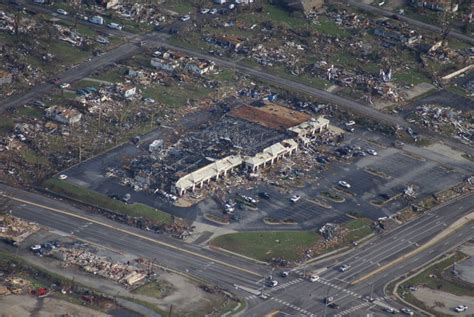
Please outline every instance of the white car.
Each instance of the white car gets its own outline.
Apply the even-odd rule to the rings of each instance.
[[[406,315],[413,316],[414,314],[412,310],[407,308],[402,308],[400,311],[404,314]]]
[[[58,86],[62,89],[64,89],[70,87],[70,84],[68,83],[62,83]]]
[[[459,313],[461,312],[465,312],[468,308],[468,306],[464,305],[460,305],[456,307],[455,308],[454,310]]]
[[[348,188],[347,189],[351,188],[351,185],[347,182],[342,180],[338,182],[338,185],[344,188]]]
[[[375,150],[371,149],[366,150],[367,153],[374,156],[377,156],[378,154]]]
[[[42,248],[41,245],[33,245],[29,248],[33,251],[37,251],[41,249]]]
[[[201,14],[205,14],[209,13],[210,9],[206,8],[202,8],[200,11]]]
[[[319,280],[321,278],[317,275],[311,275],[310,277],[310,281],[313,282],[315,282]]]
[[[63,180],[67,179],[69,177],[67,175],[63,174],[62,174],[58,176],[58,179]]]
[[[211,15],[215,15],[218,11],[218,10],[214,8],[209,11],[209,12]]]
[[[268,286],[271,287],[276,287],[278,285],[278,281],[274,280],[268,280],[267,283]]]
[[[63,15],[68,15],[68,12],[62,9],[57,9],[57,13]]]
[[[384,311],[391,314],[395,314],[397,312],[394,308],[388,307],[383,309],[385,310]]]
[[[190,15],[185,15],[181,17],[180,16],[180,20],[184,22],[190,20],[191,16],[190,18]]]
[[[108,26],[108,27],[112,29],[122,30],[123,26],[122,26],[117,23],[112,22],[106,25]]]
[[[346,123],[344,124],[347,126],[351,126],[355,125],[355,121],[352,120]]]
[[[295,195],[291,197],[290,200],[291,202],[295,203],[301,199],[301,196],[299,195]]]

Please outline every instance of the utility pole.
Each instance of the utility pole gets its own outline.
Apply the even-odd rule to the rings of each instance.
[[[326,317],[327,315],[327,308],[329,303],[327,302],[329,302],[330,286],[328,286],[327,295],[326,293],[326,298],[324,300],[324,311],[323,316]]]
[[[373,281],[371,287],[370,297],[370,301],[374,300],[373,299],[373,295],[374,285],[375,281]]]

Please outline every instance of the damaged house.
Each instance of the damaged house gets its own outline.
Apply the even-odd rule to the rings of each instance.
[[[57,122],[70,125],[73,124],[80,122],[82,115],[78,110],[71,108],[67,108],[59,106],[53,106],[46,109],[46,117]]]

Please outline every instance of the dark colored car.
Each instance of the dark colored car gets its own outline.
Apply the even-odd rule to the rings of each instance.
[[[269,200],[271,198],[269,194],[266,192],[259,192],[258,195],[259,197]]]

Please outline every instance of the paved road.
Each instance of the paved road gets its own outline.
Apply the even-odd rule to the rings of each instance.
[[[357,0],[349,0],[348,3],[353,6],[359,9],[370,12],[374,14],[380,15],[392,18],[394,14],[394,12],[377,7],[361,2]],[[417,20],[406,16],[397,14],[397,18],[402,21],[414,26],[433,32],[437,33],[441,36],[442,29],[440,27]],[[449,34],[450,37],[465,41],[471,44],[474,44],[474,38],[468,35],[464,34],[454,31],[450,31]]]
[[[14,214],[51,228],[112,249],[156,260],[159,264],[217,284],[248,298],[249,309],[245,316],[260,316],[275,309],[281,309],[293,314],[319,315],[325,308],[321,301],[328,292],[336,298],[341,307],[341,311],[356,317],[355,312],[372,307],[362,299],[365,295],[370,294],[373,282],[374,286],[373,295],[385,300],[381,287],[390,280],[424,263],[436,254],[440,254],[457,243],[471,237],[472,231],[461,230],[451,237],[400,264],[355,285],[351,283],[382,265],[414,249],[425,242],[474,207],[473,194],[434,209],[421,217],[371,241],[367,244],[353,250],[343,257],[344,263],[351,265],[351,270],[341,273],[336,270],[340,262],[321,263],[306,270],[321,268],[325,270],[321,275],[321,282],[311,283],[298,277],[296,272],[286,279],[280,279],[280,286],[270,290],[273,299],[264,301],[249,293],[235,290],[235,284],[255,290],[259,289],[262,276],[268,275],[269,267],[214,252],[204,248],[145,232],[86,213],[61,201],[0,185],[0,190],[18,198],[14,203]],[[379,303],[378,308],[387,304]],[[387,303],[394,306],[398,304]]]
[[[252,296],[246,296],[251,305],[246,316],[259,316],[273,309],[281,309],[291,314],[300,313],[307,315],[322,316],[326,308],[329,316],[366,316],[367,309],[382,314],[382,308],[387,306],[401,308],[400,304],[392,302],[384,293],[383,287],[393,279],[415,269],[454,246],[473,238],[474,233],[472,224],[467,225],[451,236],[410,258],[354,285],[352,283],[366,274],[395,259],[402,255],[406,254],[426,242],[453,222],[474,208],[473,194],[433,210],[421,217],[371,241],[367,244],[353,250],[343,257],[343,262],[335,261],[328,261],[306,268],[307,273],[316,270],[325,270],[320,274],[320,281],[314,283],[301,279],[296,273],[301,273],[301,268],[291,277],[280,281],[284,283],[271,292],[273,298],[266,302]],[[342,308],[335,311],[324,307],[323,300],[328,294],[336,299],[336,303]],[[339,272],[338,267],[343,264],[347,264],[352,267],[346,272]],[[363,298],[371,295],[379,300],[375,303],[370,303]]]
[[[186,273],[191,276],[217,284],[228,289],[232,289],[235,283],[244,286],[255,288],[262,275],[269,270],[265,267],[238,257],[233,257],[212,251],[205,248],[163,236],[139,230],[129,226],[120,224],[89,213],[84,212],[64,202],[17,189],[13,189],[4,185],[0,185],[0,191],[17,199],[13,201],[13,214],[66,234],[106,247],[149,259],[155,259],[159,265],[175,270]]]
[[[142,37],[137,37],[137,38],[110,51],[99,57],[92,57],[90,61],[83,62],[76,67],[71,68],[56,76],[62,82],[66,82],[70,83],[81,79],[88,76],[96,70],[102,67],[113,63],[128,56],[131,56],[138,52],[140,48],[135,44],[140,41]],[[56,85],[49,83],[42,83],[35,86],[30,90],[26,92],[14,95],[0,101],[0,113],[12,107],[19,107],[31,101],[39,98],[54,89],[58,89]]]

